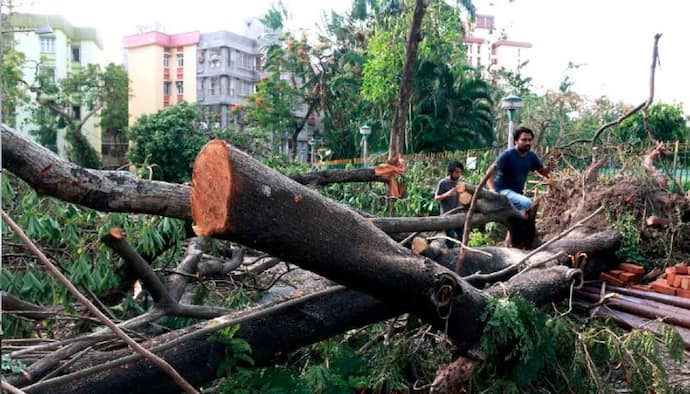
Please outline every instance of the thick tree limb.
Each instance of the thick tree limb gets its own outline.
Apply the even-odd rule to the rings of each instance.
[[[124,261],[137,275],[151,295],[157,306],[165,310],[177,303],[169,294],[167,290],[163,284],[147,262],[131,247],[124,237],[123,229],[117,228],[111,228],[108,233],[102,238],[102,242],[104,243],[117,253]]]
[[[2,166],[25,181],[40,194],[52,196],[62,200],[105,212],[119,212],[142,213],[185,219],[190,219],[189,201],[190,187],[182,185],[155,181],[137,180],[118,171],[103,171],[86,169],[59,157],[49,150],[35,143],[13,131],[2,123]]]
[[[207,341],[209,334],[225,326],[239,324],[240,328],[234,337],[244,339],[252,345],[254,359],[257,365],[268,365],[278,354],[285,354],[307,345],[352,329],[399,315],[403,310],[356,291],[341,287],[335,287],[264,309],[227,316],[157,337],[146,344],[155,345],[151,349],[159,354],[180,370],[184,370],[187,378],[197,386],[215,379],[217,366],[225,359],[226,351],[223,345]],[[78,380],[68,375],[36,384],[28,392],[61,393],[68,388],[72,394],[98,392],[165,393],[175,389],[174,384],[139,356],[120,351],[98,354],[81,361],[68,369],[69,373],[76,373],[92,366],[104,366],[112,369],[99,368],[80,375]],[[541,271],[539,275],[527,276],[520,282],[507,282],[503,286],[490,289],[488,293],[495,296],[518,295],[529,297],[540,305],[566,294],[569,270],[564,267],[555,267]],[[482,329],[480,316],[482,309],[468,303],[463,309],[465,331],[475,333],[462,344],[461,351],[465,351],[477,345]],[[127,357],[119,362],[110,363],[123,356]],[[189,339],[179,340],[184,336]]]
[[[2,291],[1,293],[0,291],[1,309],[4,313],[14,314],[35,320],[44,320],[48,318],[57,311],[55,308],[48,308],[33,304],[11,294]]]
[[[233,251],[232,259],[228,260],[216,258],[208,258],[199,263],[198,272],[201,277],[214,274],[218,274],[222,276],[226,275],[241,266],[244,260],[245,250],[244,248],[239,248]]]
[[[151,294],[154,300],[156,309],[162,310],[165,315],[182,316],[198,318],[213,318],[228,313],[228,309],[224,308],[179,304],[178,300],[171,296],[156,274],[149,265],[127,242],[121,229],[114,228],[101,240],[113,249],[116,253],[122,257],[126,264],[130,265],[144,284],[144,286]]]
[[[197,265],[203,254],[204,250],[209,243],[208,238],[202,237],[195,237],[190,241],[186,251],[185,256],[176,268],[177,271],[189,274],[197,273]],[[167,288],[170,295],[177,303],[180,300],[189,282],[189,278],[179,275],[173,275],[168,278]]]
[[[394,306],[398,305],[439,327],[448,326],[448,334],[461,349],[473,342],[480,334],[466,324],[468,314],[478,313],[484,307],[487,295],[458,278],[454,273],[401,247],[370,223],[345,207],[335,203],[265,167],[247,155],[222,141],[211,141],[199,153],[193,171],[192,210],[198,234],[228,239],[261,250],[355,289],[366,292]],[[555,281],[560,274],[560,281],[551,291],[563,285],[565,272],[556,270],[550,280]],[[446,308],[453,310],[447,320],[442,317]],[[533,289],[532,296],[539,298],[540,292]],[[349,234],[345,239],[339,234]]]
[[[383,232],[345,206],[338,204],[266,167],[246,154],[220,140],[214,140],[205,145],[198,155],[193,169],[192,215],[196,224],[195,231],[200,235],[227,239],[263,251],[357,290],[367,292],[393,304],[403,304],[422,317],[438,319],[437,307],[449,302],[451,295],[460,290],[457,286],[457,275],[427,259],[415,255],[395,242]]]
[[[350,182],[354,183],[363,182],[388,182],[387,178],[380,176],[376,176],[374,168],[361,168],[363,169],[345,170],[334,169],[315,172],[293,175],[290,178],[301,184],[312,187],[323,186],[334,183],[341,183]]]

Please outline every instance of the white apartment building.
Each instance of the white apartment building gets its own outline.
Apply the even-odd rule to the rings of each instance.
[[[36,70],[48,75],[54,82],[66,77],[71,73],[77,72],[83,67],[89,64],[98,64],[103,65],[104,60],[102,40],[94,28],[72,26],[63,16],[55,15],[23,14],[11,14],[3,22],[3,29],[10,31],[4,38],[9,39],[14,43],[16,49],[26,55],[26,61],[23,67],[23,80],[32,85],[36,80]],[[92,116],[85,125],[82,131],[97,152],[101,153],[101,139],[100,120],[98,116]],[[21,133],[33,138],[30,131],[36,127],[30,120],[30,108],[26,106],[17,109],[16,117],[17,121],[16,128]],[[62,156],[66,156],[65,130],[59,130],[57,139],[58,153]],[[75,117],[83,118],[87,113],[76,105],[66,110],[72,111]]]
[[[492,15],[480,14],[476,14],[474,22],[468,21],[465,24],[467,35],[464,40],[467,52],[468,64],[481,69],[486,72],[494,71],[498,69],[503,68],[514,72],[518,71],[518,67],[528,58],[528,52],[532,45],[531,43],[512,40],[509,40],[500,33],[495,24],[495,17]]]

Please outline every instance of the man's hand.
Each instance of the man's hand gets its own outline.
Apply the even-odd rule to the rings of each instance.
[[[550,156],[550,157],[547,163],[547,167],[548,171],[552,171],[557,168],[556,158],[554,156]]]

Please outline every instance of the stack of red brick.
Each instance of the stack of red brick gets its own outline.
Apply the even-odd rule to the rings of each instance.
[[[659,293],[690,298],[690,272],[687,264],[683,263],[670,267],[666,268],[665,273],[660,276],[654,281],[647,285],[639,284],[645,269],[639,265],[628,263],[621,263],[617,268],[600,274],[599,279],[613,286],[630,287],[638,290],[653,291]]]
[[[686,264],[678,264],[678,265],[666,268],[665,273],[649,285],[654,291],[670,295],[675,295],[690,298],[690,277],[688,267]]]
[[[623,287],[632,286],[637,287],[641,279],[645,272],[644,268],[642,266],[630,263],[621,263],[614,269],[601,273],[599,279],[611,285]]]

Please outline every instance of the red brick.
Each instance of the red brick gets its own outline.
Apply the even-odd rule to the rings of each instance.
[[[620,263],[617,268],[628,272],[643,274],[645,273],[644,267],[641,266],[636,264],[628,263]]]
[[[688,270],[688,266],[683,264],[679,264],[675,266],[675,270],[677,274],[687,275],[689,274]]]
[[[670,283],[669,281],[669,285],[676,288],[680,288],[681,286],[682,280],[682,276],[678,275],[675,275],[673,283]]]
[[[621,272],[617,277],[624,282],[629,284],[638,282],[639,280],[639,274],[634,273],[630,272]]]
[[[619,277],[622,273],[627,272],[619,269],[614,269],[612,270],[606,271],[606,273],[616,277],[619,278]]]
[[[669,267],[665,269],[666,275],[666,279],[667,283],[669,286],[673,286],[675,282],[676,276],[676,274],[675,267]]]
[[[685,290],[690,290],[690,276],[684,276],[682,279],[680,287]]]
[[[675,289],[659,281],[651,282],[651,286],[653,290],[659,293],[661,293],[671,295],[676,295],[677,289]]]
[[[602,273],[599,275],[599,279],[609,284],[616,286],[623,286],[624,282],[617,278],[607,273]]]
[[[678,296],[684,297],[686,298],[690,298],[690,290],[684,289],[677,289],[676,291]]]

